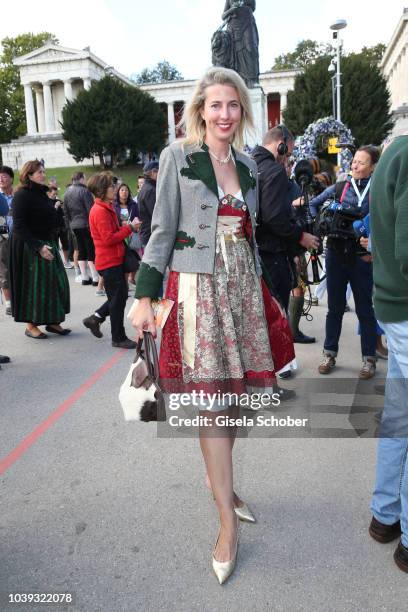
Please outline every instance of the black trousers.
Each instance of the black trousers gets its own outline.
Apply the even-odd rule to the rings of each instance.
[[[286,252],[269,253],[265,251],[260,251],[260,255],[263,263],[268,273],[274,287],[274,293],[287,313],[288,310],[289,300],[292,287],[293,287],[293,277],[289,261]]]
[[[89,261],[94,262],[95,258],[95,252],[94,245],[89,228],[79,228],[73,230],[76,238],[79,252],[78,257],[78,261]]]
[[[112,342],[121,342],[127,338],[124,327],[124,312],[128,295],[128,287],[125,278],[122,265],[116,266],[102,270],[97,270],[104,280],[104,286],[108,299],[96,312],[103,320],[110,315]]]
[[[339,349],[339,342],[342,326],[342,322],[346,301],[347,284],[350,282],[353,294],[357,315],[361,328],[361,349],[363,358],[376,356],[377,325],[372,302],[373,292],[373,276],[372,263],[364,261],[359,257],[350,262],[346,262],[340,258],[334,250],[328,248],[326,256],[326,268],[328,303],[328,309],[326,321],[326,333],[324,345],[324,349],[336,356]]]

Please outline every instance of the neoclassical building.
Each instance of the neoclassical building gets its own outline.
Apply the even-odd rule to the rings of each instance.
[[[391,108],[395,119],[394,136],[408,131],[408,8],[404,8],[403,13],[384,54],[381,63],[381,69],[388,82],[388,86],[391,94]]]
[[[91,52],[89,48],[80,51],[51,43],[44,46],[14,60],[14,64],[19,67],[21,82],[24,87],[27,128],[27,135],[2,146],[3,163],[17,169],[30,159],[43,159],[48,167],[61,167],[76,164],[68,151],[67,145],[62,136],[61,122],[62,110],[67,100],[73,99],[81,90],[90,88],[92,81],[100,79],[107,74],[111,74],[128,85],[137,85]],[[256,123],[256,134],[248,136],[248,144],[254,144],[261,139],[263,132],[270,127],[280,122],[282,112],[286,105],[287,93],[292,89],[297,71],[288,71],[268,72],[260,75],[260,87],[250,90]],[[141,89],[151,94],[163,108],[168,120],[168,139],[170,143],[181,135],[177,127],[185,101],[190,97],[195,81],[191,80],[181,80],[141,86]],[[88,165],[93,163],[92,158],[81,162]]]
[[[43,159],[48,167],[61,167],[75,164],[63,138],[60,124],[62,111],[66,101],[72,99],[83,89],[88,89],[93,81],[100,79],[107,74],[111,74],[128,85],[137,85],[91,52],[89,48],[78,50],[63,47],[50,42],[37,50],[15,59],[14,64],[19,67],[21,82],[24,86],[27,127],[27,135],[1,146],[3,162],[17,170],[28,159]],[[394,135],[408,130],[408,11],[406,7],[381,61],[381,68],[387,80],[391,95],[392,109],[396,121]],[[253,145],[260,141],[264,131],[282,121],[282,112],[286,106],[288,92],[293,89],[297,70],[264,72],[260,76],[260,86],[250,90],[256,125],[256,133],[247,137],[248,144]],[[177,127],[185,101],[190,97],[195,82],[191,80],[181,80],[141,86],[141,89],[151,94],[162,107],[168,121],[168,137],[169,143],[182,135]],[[81,162],[88,165],[93,163],[92,158]]]

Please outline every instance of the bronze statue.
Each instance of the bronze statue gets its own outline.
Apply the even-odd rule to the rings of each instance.
[[[256,0],[226,0],[226,2],[222,16],[224,23],[215,33],[212,38],[212,57],[213,65],[218,65],[233,69],[240,74],[250,88],[259,83],[259,55],[258,51],[259,39],[257,27],[253,13],[256,7]]]

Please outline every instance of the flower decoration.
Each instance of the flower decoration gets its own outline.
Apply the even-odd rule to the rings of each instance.
[[[308,126],[304,134],[296,139],[294,150],[292,156],[295,164],[302,159],[318,159],[318,145],[322,140],[326,141],[331,137],[338,137],[340,143],[343,142],[352,145],[354,144],[354,139],[350,130],[346,125],[338,121],[332,117],[325,117],[318,120]],[[345,173],[349,173],[353,155],[349,148],[342,148],[340,154],[340,172]]]

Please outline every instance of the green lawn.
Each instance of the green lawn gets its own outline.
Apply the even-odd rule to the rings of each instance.
[[[58,168],[46,168],[47,182],[51,176],[55,176],[59,187],[59,195],[62,196],[65,192],[67,185],[71,183],[71,178],[74,173],[80,171],[84,172],[87,179],[96,172],[101,171],[100,166],[83,166],[77,165],[77,166]],[[123,166],[113,169],[113,173],[117,176],[121,178],[122,182],[128,184],[133,194],[135,194],[137,190],[137,177],[142,174],[142,167],[137,165],[130,165],[128,166]],[[17,170],[15,173],[15,185],[17,185],[19,176]]]

